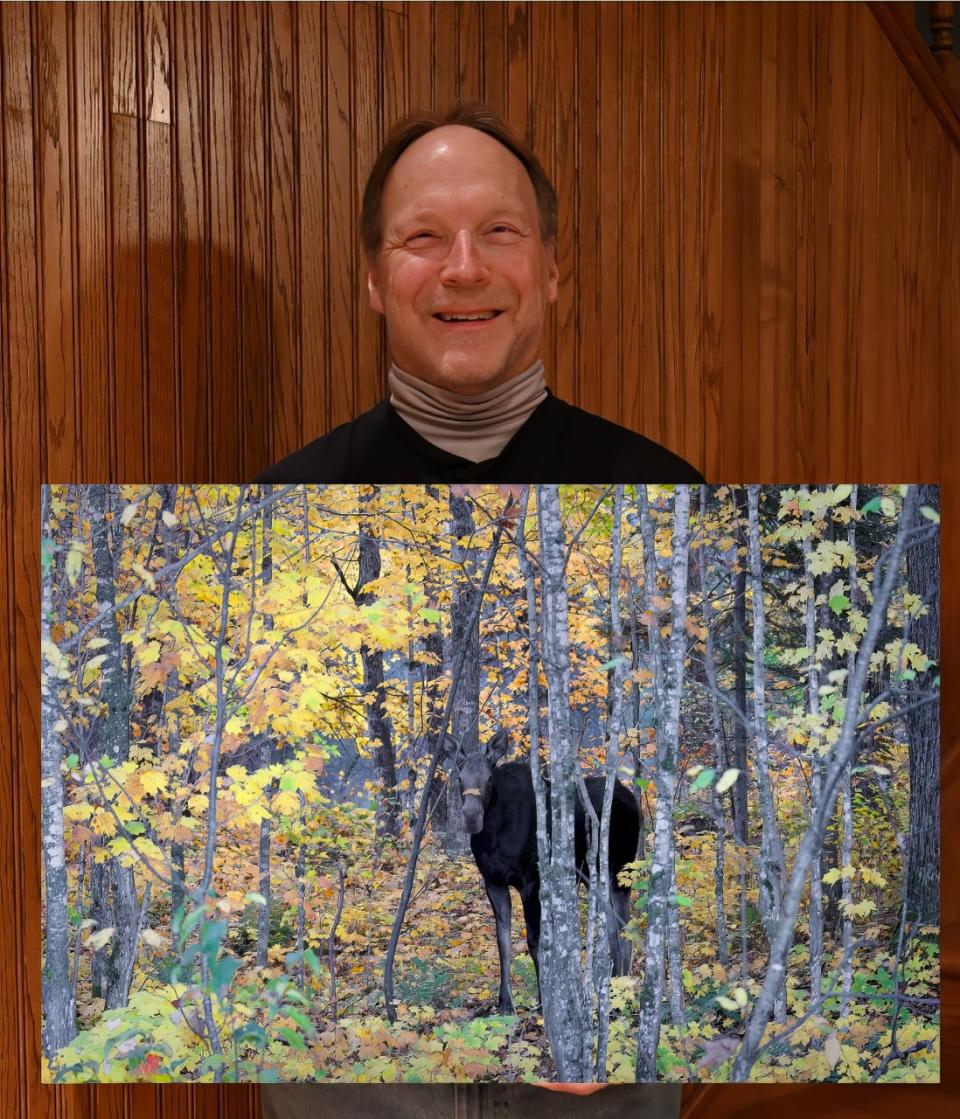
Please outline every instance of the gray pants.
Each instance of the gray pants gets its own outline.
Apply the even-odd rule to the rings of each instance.
[[[526,1119],[620,1119],[627,1114],[633,1119],[678,1119],[680,1108],[681,1085],[614,1085],[588,1096],[548,1091],[533,1085],[467,1084],[420,1085],[280,1084],[262,1086],[263,1119],[504,1119],[522,1116]]]

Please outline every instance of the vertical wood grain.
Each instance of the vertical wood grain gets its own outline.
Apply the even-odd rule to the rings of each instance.
[[[298,56],[296,6],[282,2],[269,5],[266,30],[269,77],[268,111],[269,165],[269,307],[273,365],[276,384],[272,430],[273,448],[277,446],[299,446],[303,441],[300,408],[302,393],[302,366],[300,354],[300,295],[299,272],[300,259],[299,192],[299,125],[296,93]]]
[[[384,130],[378,111],[382,101],[379,78],[380,70],[377,61],[382,55],[380,22],[372,5],[358,5],[355,12],[356,27],[355,40],[358,58],[355,82],[356,107],[352,140],[357,179],[364,182],[375,160]],[[355,349],[357,356],[356,411],[367,411],[381,398],[385,389],[385,372],[386,354],[381,327],[381,319],[373,312],[364,296],[366,292],[365,274],[356,231],[360,208],[358,199],[353,208],[354,216],[348,231],[351,257],[351,287],[349,296],[354,305],[359,304],[356,325]]]
[[[40,896],[36,858],[39,749],[28,728],[21,734],[22,683],[32,652],[33,615],[23,613],[38,604],[34,593],[37,552],[33,523],[34,496],[41,479],[40,357],[39,346],[40,317],[37,293],[38,267],[33,82],[36,59],[31,32],[31,11],[26,4],[0,6],[3,55],[2,76],[2,146],[4,205],[0,209],[2,232],[3,301],[0,307],[3,347],[3,442],[0,515],[4,541],[19,543],[4,548],[0,596],[1,615],[9,640],[0,643],[0,680],[2,684],[2,734],[8,744],[0,771],[0,793],[10,812],[5,814],[0,853],[9,872],[0,878],[0,935],[5,950],[0,955],[0,992],[6,1013],[4,1050],[9,1057],[0,1063],[0,1090],[5,1110],[19,1117],[40,1113],[38,1018],[40,948],[26,938],[39,924],[30,899]]]
[[[146,478],[148,442],[145,438],[145,377],[144,358],[145,338],[141,211],[143,196],[142,128],[139,47],[142,31],[139,6],[125,1],[107,7],[112,102],[108,136],[110,163],[109,212],[111,216],[112,263],[111,286],[111,321],[118,478],[128,482],[142,481]]]
[[[70,55],[72,44],[72,13],[66,4],[39,5],[35,12],[37,116],[39,199],[39,280],[41,299],[43,387],[46,430],[47,466],[50,476],[64,479],[76,475],[79,466],[75,406],[76,325],[75,222],[74,151],[75,137],[70,116],[73,99],[68,97]]]
[[[312,324],[310,329],[301,328],[302,391],[301,412],[304,439],[312,438],[331,426],[327,392],[330,381],[330,345],[328,261],[329,257],[329,225],[327,219],[328,175],[328,125],[329,109],[325,86],[327,23],[323,6],[305,4],[298,13],[301,42],[299,51],[298,86],[300,133],[300,298],[299,317],[302,324]]]
[[[260,5],[245,3],[236,6],[237,63],[236,82],[238,161],[235,168],[238,190],[238,216],[237,249],[240,265],[240,287],[238,332],[240,352],[239,390],[242,403],[242,466],[245,478],[253,475],[261,462],[269,461],[273,444],[271,433],[276,378],[270,347],[268,295],[268,231],[266,220],[268,201],[266,170],[266,115],[264,10]]]
[[[153,437],[148,439],[148,477],[168,481],[183,476],[182,431],[180,404],[182,387],[176,352],[180,307],[175,302],[175,262],[179,250],[173,236],[175,209],[179,223],[181,207],[175,204],[174,168],[180,166],[180,151],[174,152],[175,135],[171,101],[171,29],[168,5],[153,1],[144,5],[144,65],[146,169],[145,182],[146,235],[145,274],[148,314],[145,322],[147,365],[147,428]],[[197,414],[191,406],[188,422],[193,428]],[[191,69],[180,65],[177,58],[177,75]],[[186,477],[196,472],[191,458]],[[173,438],[160,438],[162,432],[175,433]],[[177,126],[183,116],[178,110],[175,115]]]
[[[78,426],[84,437],[78,441],[80,461],[78,477],[100,482],[111,476],[114,469],[114,415],[109,340],[108,230],[107,205],[108,191],[105,143],[108,76],[103,67],[103,14],[98,5],[87,4],[74,7],[75,64],[73,97],[76,108],[76,246],[78,297],[78,350],[75,374],[78,391]]]
[[[157,414],[149,417],[161,432],[173,422],[182,433],[182,470],[187,477],[210,477],[209,431],[212,408],[207,340],[209,335],[208,185],[205,152],[208,117],[203,80],[206,69],[208,6],[192,3],[171,5],[174,87],[172,93],[175,112],[174,239],[175,344],[180,394],[163,402]],[[184,404],[179,425],[176,414],[181,398]]]
[[[236,68],[237,38],[236,8],[232,5],[214,4],[209,7],[209,39],[206,95],[209,105],[208,141],[205,156],[209,203],[208,245],[210,278],[209,367],[211,402],[211,478],[222,480],[242,477],[241,457],[242,415],[239,345],[241,263],[237,243],[238,219],[237,196],[238,122],[236,112],[237,90]]]

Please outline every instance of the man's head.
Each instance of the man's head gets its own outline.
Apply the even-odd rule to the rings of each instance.
[[[372,308],[385,316],[389,345],[394,361],[408,373],[435,385],[469,396],[509,381],[538,358],[547,304],[556,300],[558,272],[555,260],[556,195],[537,161],[498,117],[483,108],[463,106],[443,116],[416,115],[401,122],[392,131],[370,175],[364,195],[361,232],[368,263],[368,286]]]

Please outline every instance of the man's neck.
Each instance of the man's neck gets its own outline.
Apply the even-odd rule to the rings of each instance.
[[[393,365],[388,372],[388,386],[390,403],[405,422],[431,443],[472,462],[480,462],[497,457],[512,437],[547,395],[542,361],[538,360],[522,373],[501,385],[476,395],[461,395],[425,382]]]

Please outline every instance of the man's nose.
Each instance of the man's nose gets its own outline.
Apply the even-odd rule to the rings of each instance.
[[[444,282],[467,284],[476,284],[486,278],[486,266],[469,230],[461,230],[454,238],[444,263],[441,277]]]

